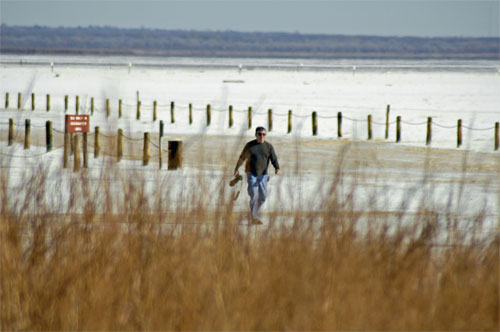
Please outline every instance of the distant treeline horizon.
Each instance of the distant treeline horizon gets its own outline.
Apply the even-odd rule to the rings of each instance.
[[[169,56],[212,57],[235,57],[344,58],[457,59],[500,59],[500,42],[498,38],[482,37],[396,37],[335,35],[276,32],[197,31],[191,30],[130,29],[110,27],[55,27],[33,26],[11,26],[3,24],[0,27],[0,53],[23,54],[67,54]]]

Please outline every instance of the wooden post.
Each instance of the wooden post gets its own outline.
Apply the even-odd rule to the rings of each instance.
[[[150,156],[150,134],[147,132],[145,132],[144,135],[144,139],[143,158],[143,166],[147,166],[149,162]]]
[[[65,102],[65,113],[68,109],[68,95],[65,95],[65,100],[64,98]]]
[[[88,134],[89,133],[85,132],[83,134],[83,168],[88,168],[88,151],[87,147],[88,141]]]
[[[50,110],[50,94],[47,94],[46,97],[46,111],[49,112]]]
[[[229,107],[229,127],[230,129],[233,125],[233,107],[231,104]]]
[[[207,124],[207,126],[210,126],[211,120],[211,106],[209,103],[206,108]]]
[[[317,135],[317,112],[313,111],[315,112],[312,112],[312,135],[315,136]]]
[[[338,112],[337,117],[337,123],[338,121],[337,128],[337,132],[338,138],[341,138],[342,136],[342,113],[340,112]]]
[[[372,115],[368,115],[367,117],[368,135],[368,140],[371,140],[373,136],[372,135]]]
[[[428,117],[427,122],[427,130],[426,141],[426,145],[430,145],[432,140],[432,117]]]
[[[91,114],[93,117],[94,111],[94,97],[91,97]]]
[[[164,124],[163,120],[160,120],[159,129],[159,165],[159,169],[163,168],[162,167],[162,138],[164,134]]]
[[[25,138],[24,149],[29,149],[30,147],[30,119],[26,119],[25,122]]]
[[[77,133],[75,136],[75,140],[74,159],[74,165],[73,170],[74,172],[78,172],[80,169],[80,137]]]
[[[174,101],[171,101],[171,123],[175,123],[175,117],[174,113],[175,109],[175,105]]]
[[[462,121],[460,118],[457,123],[457,148],[461,146],[462,144]]]
[[[5,107],[6,109],[9,108],[9,94],[10,93],[6,92],[5,103]]]
[[[123,131],[122,129],[118,129],[117,140],[117,161],[120,162],[123,156]]]
[[[100,127],[98,126],[95,127],[94,144],[94,158],[98,158],[99,157],[100,149]]]
[[[174,170],[179,168],[182,167],[182,141],[169,141],[168,144],[168,170]]]
[[[386,122],[385,135],[385,139],[388,139],[389,135],[389,125],[390,109],[390,105],[387,105],[386,112]]]
[[[75,106],[75,110],[77,115],[79,114],[79,96],[76,96]]]
[[[141,102],[139,101],[137,101],[136,119],[139,120],[140,120],[140,115],[141,117],[140,110]]]
[[[121,118],[122,116],[122,101],[123,100],[119,99],[118,112],[118,118]]]
[[[397,116],[396,121],[396,143],[399,143],[401,139],[401,116]]]
[[[248,110],[248,129],[251,129],[252,127],[252,107],[249,107]]]
[[[272,131],[273,124],[272,121],[272,109],[268,109],[268,132]]]
[[[500,143],[499,122],[496,122],[495,125],[495,138],[494,149],[496,152],[499,148]]]
[[[14,120],[13,118],[9,118],[9,122],[8,139],[8,146],[12,146],[14,138]]]
[[[289,110],[288,113],[288,128],[287,133],[291,133],[292,129],[292,110]]]
[[[74,154],[75,146],[75,135],[77,134],[73,133],[70,133],[69,135],[71,151],[71,154]]]
[[[18,109],[21,109],[22,97],[21,93],[18,93]]]
[[[106,117],[109,117],[110,114],[110,110],[109,99],[106,99]]]
[[[69,160],[68,151],[68,144],[69,134],[67,130],[68,116],[70,115],[66,115],[65,117],[64,126],[64,145],[63,164],[63,168],[67,168],[68,166],[68,158]]]
[[[35,95],[33,92],[31,95],[31,106],[33,112],[35,109]]]
[[[192,105],[190,102],[189,107],[189,124],[191,125],[193,120],[192,113]]]
[[[153,122],[157,120],[157,101],[154,101],[153,104]]]
[[[52,121],[46,121],[46,151],[49,152],[52,150],[52,141],[53,143],[52,134]]]

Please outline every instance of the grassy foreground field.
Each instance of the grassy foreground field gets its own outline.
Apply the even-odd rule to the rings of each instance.
[[[399,198],[402,207],[394,214],[373,210],[358,211],[354,208],[364,193],[358,190],[364,177],[378,167],[382,178],[389,177],[388,163],[394,168],[420,167],[432,177],[433,168],[459,172],[459,193],[451,186],[447,195],[454,198],[476,181],[492,182],[498,174],[498,158],[466,159],[463,153],[435,152],[405,148],[392,150],[400,158],[388,158],[389,150],[378,151],[373,144],[354,149],[333,146],[322,141],[302,142],[309,154],[299,158],[302,149],[276,140],[284,164],[294,165],[294,173],[324,169],[320,156],[328,150],[336,151],[335,162],[327,165],[329,169],[314,200],[323,208],[318,211],[296,211],[288,214],[289,224],[272,223],[279,215],[270,212],[270,226],[249,228],[240,224],[244,216],[235,210],[233,201],[220,198],[215,208],[205,198],[211,195],[200,176],[197,193],[181,204],[170,204],[168,183],[160,182],[153,198],[146,191],[147,176],[137,172],[119,180],[124,196],[116,196],[105,176],[90,181],[85,175],[73,176],[67,205],[51,199],[51,194],[59,190],[60,183],[51,179],[54,175],[42,166],[38,172],[27,171],[20,186],[12,186],[8,167],[2,164],[0,178],[0,329],[5,330],[352,330],[499,330],[499,258],[500,240],[498,228],[484,232],[485,212],[480,210],[471,218],[464,216],[454,203],[443,209],[433,206],[432,187],[422,199],[409,189]],[[220,167],[209,158],[202,159],[199,148],[186,149],[186,164]],[[466,174],[473,169],[489,173],[491,178],[471,178]],[[417,212],[407,209],[411,200],[421,200]],[[111,164],[102,173],[120,173]],[[340,188],[349,193],[346,200],[339,193]],[[346,177],[359,179],[346,185]],[[28,188],[16,197],[18,187]],[[303,165],[292,161],[305,159]],[[312,161],[311,153],[320,161]]]

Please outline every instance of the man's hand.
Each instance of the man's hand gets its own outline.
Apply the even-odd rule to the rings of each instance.
[[[275,173],[276,175],[280,175],[280,169],[275,169]]]
[[[239,171],[236,169],[234,172],[234,176],[237,177],[239,176]]]

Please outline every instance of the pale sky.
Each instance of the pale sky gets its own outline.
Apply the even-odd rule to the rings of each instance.
[[[46,26],[85,27],[91,25],[130,28],[140,28],[223,31],[228,30],[262,32],[298,32],[302,33],[355,35],[445,37],[452,36],[475,37],[499,37],[500,0],[428,0],[424,1],[404,0],[393,1],[365,0],[335,1],[331,0],[287,1],[281,0],[265,1],[260,0],[246,1],[231,0],[221,1],[207,0],[203,1],[131,0],[108,0],[100,1],[60,0],[56,1],[38,0],[0,0],[0,20],[2,24],[27,26],[38,25]]]

